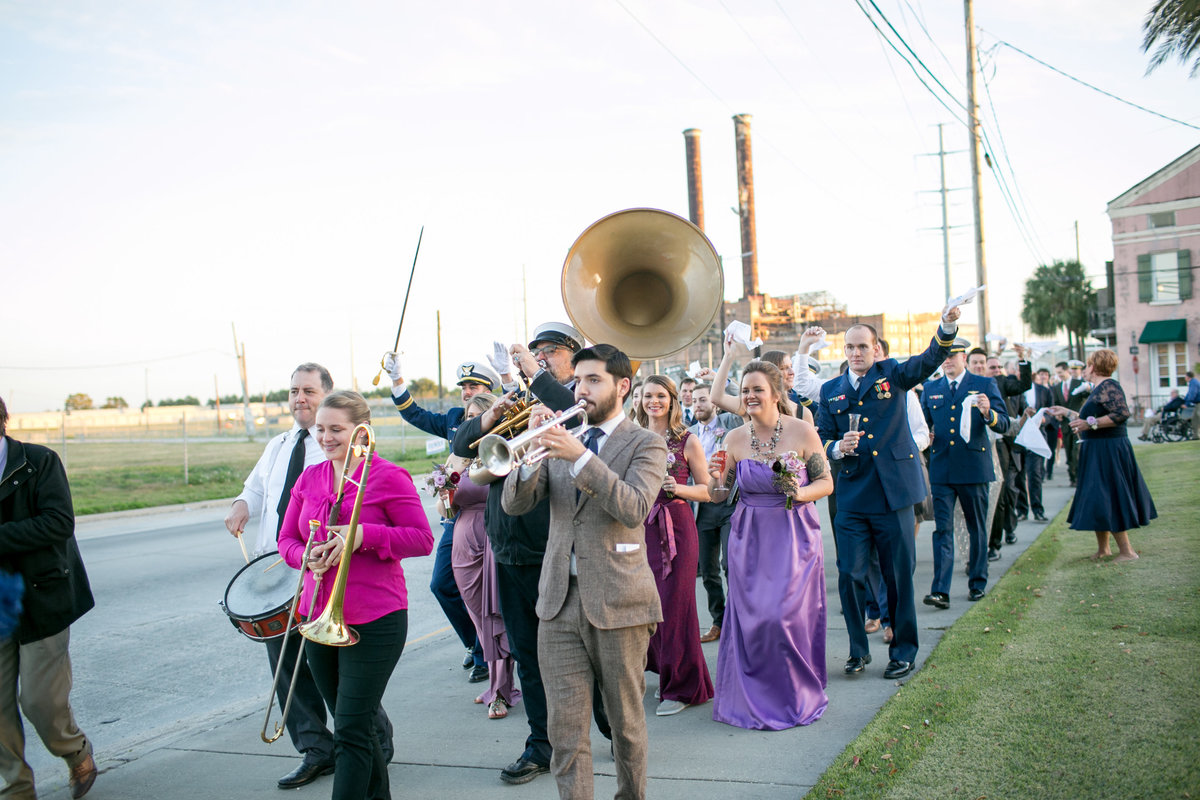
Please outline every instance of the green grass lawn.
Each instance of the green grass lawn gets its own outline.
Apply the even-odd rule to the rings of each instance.
[[[188,476],[184,483],[183,444],[149,440],[144,442],[95,443],[69,443],[67,449],[67,469],[76,515],[176,504],[234,497],[240,493],[245,479],[263,452],[264,443],[241,441],[217,442],[191,442],[188,446]],[[381,456],[408,469],[415,476],[429,471],[433,458],[424,455],[423,447],[401,451],[399,444],[386,441],[377,450]],[[445,453],[433,457],[444,460]]]
[[[886,705],[808,794],[808,798],[1185,798],[1200,797],[1200,554],[1196,513],[1200,506],[1200,441],[1138,449],[1139,463],[1158,508],[1159,519],[1129,536],[1141,560],[1127,564],[1095,563],[1086,557],[1096,549],[1093,533],[1068,530],[1065,509],[981,602],[963,615],[931,654],[923,668]]]

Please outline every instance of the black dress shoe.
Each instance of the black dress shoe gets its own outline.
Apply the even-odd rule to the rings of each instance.
[[[1048,522],[1048,520],[1046,516],[1042,514],[1035,514],[1034,517],[1035,521],[1043,523]]]
[[[549,773],[549,766],[538,764],[523,756],[516,761],[509,765],[501,771],[500,776],[501,780],[507,783],[516,785],[530,782],[539,775]]]
[[[985,591],[978,589],[970,589],[968,595],[968,600],[973,602],[981,600],[985,597]]]
[[[987,560],[991,562],[1000,560],[1001,556],[1000,552],[998,548],[989,548],[988,553]]]
[[[489,676],[489,667],[485,664],[473,667],[469,674],[468,683],[476,683],[488,680]]]
[[[938,592],[934,592],[925,596],[923,600],[924,604],[936,607],[942,609],[948,609],[951,605],[947,594]]]
[[[291,789],[300,787],[311,783],[321,776],[332,774],[335,768],[333,763],[317,764],[303,762],[296,769],[278,780],[277,784],[280,789]]]
[[[1005,534],[1005,544],[1015,544],[1017,541],[1017,537],[1014,530]]]
[[[903,677],[907,675],[913,671],[914,667],[912,662],[896,660],[892,659],[889,663],[883,674],[884,679],[895,679]]]
[[[846,662],[844,666],[844,672],[847,674],[855,674],[863,672],[866,666],[872,660],[869,653],[861,657],[850,657]]]

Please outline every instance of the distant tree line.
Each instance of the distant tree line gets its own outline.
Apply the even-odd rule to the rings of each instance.
[[[436,397],[438,393],[437,383],[433,379],[419,378],[407,383],[408,389],[414,397],[425,398]],[[201,401],[194,396],[188,395],[177,398],[165,398],[156,402],[146,401],[139,407],[143,410],[153,406],[164,407],[201,405]],[[92,398],[87,393],[73,393],[64,400],[64,408],[69,411],[76,410],[88,410],[96,407]],[[284,403],[288,401],[289,389],[279,389],[249,397],[252,402]],[[129,409],[129,404],[123,396],[107,397],[99,409]],[[385,398],[391,396],[391,387],[385,381],[378,387],[362,393],[368,398]],[[242,395],[231,394],[220,397],[220,404],[228,406],[239,406],[242,402]],[[444,387],[445,393],[451,395],[456,393],[456,388]],[[210,398],[205,404],[209,407],[215,407],[216,401]]]

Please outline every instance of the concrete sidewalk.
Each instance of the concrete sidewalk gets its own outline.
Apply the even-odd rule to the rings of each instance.
[[[648,795],[655,798],[800,798],[903,683],[881,679],[887,651],[878,633],[871,637],[875,659],[864,674],[848,678],[841,670],[849,649],[839,604],[831,533],[821,501],[827,580],[829,706],[822,719],[810,726],[779,732],[745,731],[712,721],[711,703],[665,719],[654,716],[656,675],[647,675],[646,708],[650,742]],[[528,730],[520,704],[503,720],[487,720],[484,708],[471,702],[483,684],[469,685],[459,663],[462,648],[446,626],[422,639],[410,642],[392,678],[383,702],[395,724],[396,754],[389,770],[395,798],[516,797],[539,800],[558,797],[552,776],[543,776],[522,787],[507,786],[498,780],[498,771],[521,753]],[[129,746],[125,751],[96,753],[102,772],[88,798],[279,798],[276,780],[299,763],[287,737],[268,747],[259,738],[264,708],[256,705],[202,719],[179,720],[177,732]],[[949,611],[917,605],[921,635],[920,666],[949,626],[969,608],[962,563],[957,564]],[[596,732],[592,738],[597,798],[615,793],[614,767],[606,741]],[[990,584],[994,584],[1046,525],[1029,522],[1019,525],[1018,544],[1004,547],[1002,560],[990,564]],[[932,574],[931,523],[924,524],[917,542],[916,594],[920,599],[928,590]],[[1069,504],[1072,493],[1062,467],[1058,478],[1044,487],[1045,512],[1052,517]],[[40,796],[57,800],[70,797],[64,771],[40,773]],[[109,535],[132,520],[126,517],[122,526],[109,519],[81,520],[82,536]],[[332,779],[325,778],[294,792],[305,797],[329,797]],[[718,643],[704,645],[710,672],[715,675]],[[701,628],[709,625],[703,590],[697,581]],[[204,511],[223,517],[227,504]],[[35,735],[27,746],[40,747]],[[97,721],[81,720],[85,728]]]

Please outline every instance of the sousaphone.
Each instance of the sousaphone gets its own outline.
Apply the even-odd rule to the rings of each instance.
[[[562,299],[572,323],[590,342],[612,344],[636,361],[658,359],[685,349],[709,329],[723,302],[723,273],[719,256],[705,234],[688,220],[660,209],[636,208],[615,212],[596,221],[580,235],[567,253],[562,272]]]

